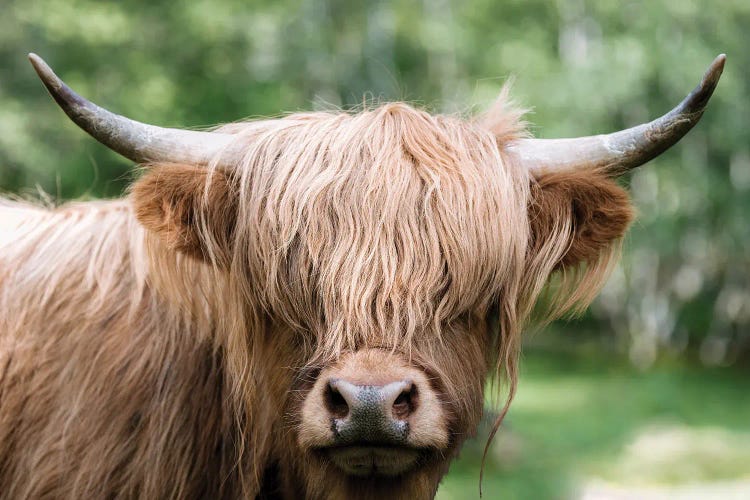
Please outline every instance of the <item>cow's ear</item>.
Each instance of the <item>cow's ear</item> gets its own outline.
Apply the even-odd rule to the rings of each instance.
[[[237,192],[229,176],[220,170],[210,170],[199,167],[171,164],[152,165],[146,174],[134,184],[131,195],[137,219],[145,227],[156,234],[171,249],[223,266],[228,265],[236,219],[237,205]]]
[[[529,209],[532,243],[532,250],[555,247],[559,249],[556,256],[555,269],[571,268],[583,263],[594,263],[617,242],[623,237],[634,217],[634,211],[627,192],[612,179],[600,172],[551,172],[539,174],[532,182]]]

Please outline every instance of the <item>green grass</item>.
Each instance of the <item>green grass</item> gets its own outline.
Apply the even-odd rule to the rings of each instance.
[[[574,497],[584,483],[593,479],[623,486],[673,485],[693,482],[748,478],[750,474],[750,374],[734,369],[710,369],[681,365],[660,365],[642,374],[622,360],[528,349],[523,361],[518,394],[490,452],[484,479],[484,499],[550,499]],[[479,464],[488,429],[485,425],[476,439],[468,443],[441,486],[437,499],[478,498]]]

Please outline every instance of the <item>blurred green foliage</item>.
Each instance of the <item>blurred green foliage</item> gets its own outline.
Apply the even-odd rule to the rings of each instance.
[[[424,0],[416,2],[328,0],[119,0],[1,0],[0,33],[0,191],[32,195],[41,189],[55,200],[121,195],[132,176],[133,165],[94,142],[67,120],[47,95],[26,60],[26,52],[36,51],[77,91],[105,107],[138,120],[166,126],[197,127],[290,111],[355,106],[374,101],[408,100],[438,112],[474,112],[489,104],[510,75],[515,75],[514,96],[529,109],[533,132],[542,138],[606,133],[645,121],[666,112],[690,91],[717,53],[727,52],[727,68],[703,120],[681,143],[627,179],[641,216],[626,240],[623,261],[585,318],[530,336],[518,397],[489,459],[485,498],[562,498],[586,482],[581,476],[617,483],[657,475],[656,483],[743,476],[737,465],[748,463],[748,376],[739,370],[750,365],[750,4],[745,0],[700,1],[696,0]],[[688,449],[680,460],[640,470],[631,452],[653,423],[673,423],[671,438],[690,432],[688,441],[719,443],[720,455]],[[484,431],[478,440],[469,445],[440,490],[441,498],[475,497]],[[738,364],[734,371],[695,368],[695,360],[707,365]]]
[[[534,133],[542,137],[572,136],[612,131],[645,121],[670,109],[691,89],[712,59],[720,52],[728,53],[727,69],[703,121],[679,145],[629,178],[641,217],[625,243],[625,258],[603,295],[569,339],[587,332],[605,336],[638,365],[647,367],[661,356],[688,354],[712,365],[747,359],[750,351],[750,222],[750,77],[750,4],[747,0],[699,1],[477,0],[473,1],[427,0],[416,2],[321,0],[180,0],[174,1],[4,0],[0,26],[0,189],[13,192],[46,191],[55,199],[120,195],[131,176],[131,165],[82,134],[51,103],[24,56],[31,50],[43,55],[71,86],[101,105],[142,121],[169,126],[200,127],[254,116],[317,108],[345,107],[379,100],[408,100],[442,112],[473,111],[491,102],[509,75],[516,75],[515,96],[529,108]]]
[[[750,36],[750,3],[745,0],[714,2],[541,0],[387,2],[261,0],[101,1],[83,0],[4,0],[4,14],[0,19],[0,190],[25,192],[41,189],[56,199],[120,195],[130,179],[131,165],[82,134],[52,104],[25,60],[26,51],[38,51],[78,91],[106,107],[139,120],[168,126],[201,127],[248,117],[306,109],[357,105],[365,101],[408,99],[443,112],[473,111],[490,102],[509,75],[516,75],[515,96],[531,110],[534,133],[543,137],[573,136],[611,131],[645,121],[666,111],[688,92],[716,53],[728,52],[727,69],[704,120],[681,144],[632,176],[632,192],[642,216],[625,243],[625,259],[589,316],[576,330],[606,334],[639,365],[648,366],[661,355],[689,352],[709,364],[729,363],[750,352],[750,258],[748,254],[750,193]]]

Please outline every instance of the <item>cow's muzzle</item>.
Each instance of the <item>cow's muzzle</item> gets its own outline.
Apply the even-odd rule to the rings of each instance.
[[[440,398],[430,383],[424,371],[412,366],[402,358],[377,349],[368,349],[343,356],[340,362],[322,371],[304,401],[298,439],[302,447],[323,455],[346,474],[362,476],[367,475],[391,476],[401,474],[417,466],[424,459],[448,446],[447,420]]]
[[[381,386],[357,385],[342,379],[332,379],[328,382],[324,398],[327,409],[331,415],[331,428],[334,438],[334,446],[327,448],[326,452],[329,457],[339,468],[352,475],[396,475],[412,467],[419,458],[419,451],[408,447],[407,442],[409,427],[408,417],[417,408],[417,387],[409,380],[394,382]]]

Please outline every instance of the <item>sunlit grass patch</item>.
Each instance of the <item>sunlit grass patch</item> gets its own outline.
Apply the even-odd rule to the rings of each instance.
[[[630,442],[625,446],[620,454],[602,467],[602,477],[609,482],[636,486],[649,485],[681,484],[722,479],[733,479],[745,476],[750,480],[750,432],[742,432],[732,431],[718,427],[690,427],[677,424],[657,424],[645,426],[637,431]]]
[[[692,491],[744,491],[750,466],[750,378],[735,370],[711,369],[682,365],[658,366],[644,374],[633,368],[626,361],[601,355],[597,356],[527,350],[523,363],[518,395],[489,453],[483,488],[485,499],[555,499],[578,498],[596,491],[630,493],[626,498],[638,498],[639,488],[665,488],[678,495],[684,486]],[[485,423],[474,440],[469,442],[439,489],[437,499],[478,498],[479,464],[490,423]]]

